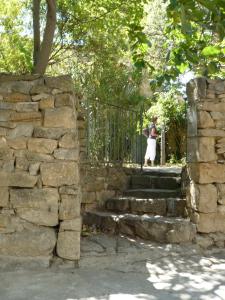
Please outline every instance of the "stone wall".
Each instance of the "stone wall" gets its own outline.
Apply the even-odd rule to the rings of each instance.
[[[188,139],[187,141],[188,147],[187,151],[188,155],[188,171],[190,179],[190,183],[188,197],[188,205],[191,218],[197,225],[197,230],[199,234],[197,238],[197,242],[205,247],[216,245],[220,247],[225,247],[225,80],[208,80],[204,78],[198,78],[189,82],[187,87],[187,91],[189,103],[188,116]]]
[[[80,165],[80,172],[82,180],[81,182],[82,200],[82,211],[85,211],[97,208],[101,205],[104,200],[123,194],[121,193],[128,188],[129,184],[130,174],[135,171],[130,168],[124,168],[120,166],[91,166],[86,163]]]
[[[54,253],[63,259],[78,260],[80,255],[80,232],[81,228],[80,209],[79,166],[78,168],[79,152],[77,126],[76,99],[74,95],[72,81],[68,75],[54,78],[35,76],[20,76],[0,75],[0,256],[27,257],[37,258],[42,257],[49,261]]]

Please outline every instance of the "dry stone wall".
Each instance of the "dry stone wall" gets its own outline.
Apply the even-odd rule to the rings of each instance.
[[[197,229],[199,234],[196,241],[204,247],[215,245],[221,247],[225,247],[225,80],[208,80],[204,78],[198,78],[191,81],[187,87],[187,91],[189,103],[188,116],[188,138],[187,142],[188,164],[188,169],[190,180],[190,185],[188,191],[188,205],[191,218],[197,225]]]
[[[82,179],[81,183],[82,199],[82,211],[86,211],[94,209],[102,205],[105,200],[122,194],[122,192],[128,188],[129,184],[130,176],[134,170],[128,168],[124,168],[120,166],[91,166],[86,163],[80,165],[80,175]]]
[[[80,255],[80,233],[81,229],[80,206],[79,155],[79,147],[77,129],[77,101],[74,95],[72,80],[68,75],[54,78],[35,76],[20,76],[0,75],[0,256],[33,257],[46,257],[50,259],[54,253],[63,259],[78,260]]]

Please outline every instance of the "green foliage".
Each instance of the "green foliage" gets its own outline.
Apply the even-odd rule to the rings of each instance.
[[[32,66],[32,40],[26,36],[24,29],[25,21],[23,17],[26,2],[22,0],[11,0],[13,1],[2,0],[0,3],[0,37],[1,41],[0,48],[0,72],[9,72],[24,73],[31,70]]]
[[[92,1],[66,1],[60,0],[58,3],[59,16],[58,21],[58,33],[56,38],[55,49],[52,55],[51,64],[48,70],[50,73],[71,72],[76,84],[76,88],[84,94],[87,99],[93,99],[105,102],[135,106],[142,98],[139,91],[142,75],[139,71],[142,65],[142,60],[145,54],[147,41],[140,23],[143,17],[143,0],[133,0],[126,2],[121,0],[113,1],[106,1],[102,0]]]
[[[147,112],[147,118],[145,119],[145,123],[151,119],[152,117],[157,116],[158,118],[158,124],[162,126],[162,125],[166,126],[167,129],[175,122],[181,126],[185,123],[186,117],[186,106],[185,102],[182,98],[176,91],[172,90],[168,91],[170,92],[160,93],[159,92],[156,102],[150,108]]]
[[[225,43],[224,39],[225,33],[225,10],[224,1],[200,0],[190,0],[186,1],[180,0],[170,0],[167,8],[167,12],[169,19],[165,29],[166,34],[168,39],[164,46],[168,50],[167,61],[167,69],[165,73],[171,78],[174,79],[181,73],[188,69],[193,71],[198,75],[202,75],[210,77],[221,75],[221,76],[225,76],[223,68]]]

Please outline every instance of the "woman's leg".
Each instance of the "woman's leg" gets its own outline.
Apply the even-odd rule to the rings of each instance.
[[[149,145],[150,149],[149,156],[151,161],[151,165],[152,167],[154,166],[154,162],[156,154],[156,140],[154,139],[150,139]]]
[[[150,141],[148,140],[150,140],[148,137],[147,142],[147,146],[145,155],[144,160],[144,167],[147,167],[148,165],[148,160],[150,156],[150,146],[149,145]]]

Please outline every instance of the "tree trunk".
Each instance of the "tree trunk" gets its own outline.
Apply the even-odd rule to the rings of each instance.
[[[38,57],[40,50],[40,0],[33,0],[33,35],[34,41],[33,58],[34,66],[36,66],[38,58]]]
[[[44,74],[46,70],[51,52],[56,24],[56,0],[46,0],[47,4],[47,17],[43,40],[40,47],[38,52],[34,53],[34,66],[33,73],[36,74]],[[38,39],[39,38],[35,37],[34,42],[36,42],[33,47],[37,47]],[[37,19],[34,19],[34,28],[37,24]],[[35,27],[35,31],[38,36],[38,30]],[[40,0],[32,0],[36,2]],[[36,16],[35,11],[33,16]],[[39,3],[39,10],[40,8],[40,1]],[[34,51],[38,49],[34,48]],[[39,25],[39,29],[40,31],[40,27]]]
[[[166,160],[165,155],[165,129],[164,124],[161,131],[161,156],[160,163],[162,166],[165,165]]]

